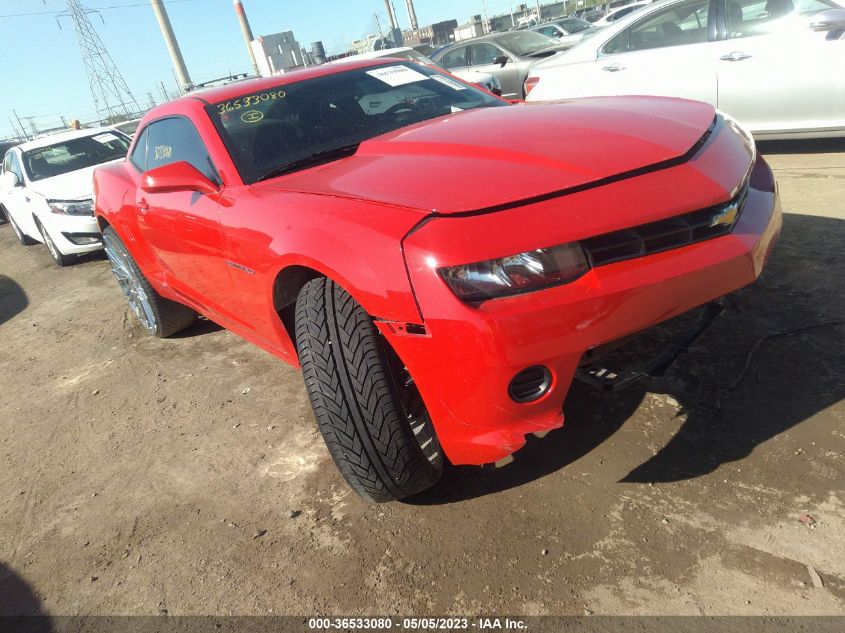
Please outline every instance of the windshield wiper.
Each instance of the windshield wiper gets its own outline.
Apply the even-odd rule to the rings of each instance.
[[[268,172],[261,176],[258,180],[261,181],[295,171],[348,156],[354,154],[359,147],[360,143],[351,144],[327,149],[316,152],[300,159],[295,160],[283,165]]]

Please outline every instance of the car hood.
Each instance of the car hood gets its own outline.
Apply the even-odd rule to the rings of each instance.
[[[557,102],[477,109],[441,117],[362,142],[354,156],[256,184],[261,187],[361,199],[444,214],[484,210],[584,186],[685,156],[699,140],[714,120],[715,112],[711,105],[692,101],[654,97],[600,97]]]
[[[70,200],[89,199],[93,197],[93,174],[96,168],[124,160],[120,159],[69,172],[60,175],[33,182],[29,185],[30,190],[48,199]]]

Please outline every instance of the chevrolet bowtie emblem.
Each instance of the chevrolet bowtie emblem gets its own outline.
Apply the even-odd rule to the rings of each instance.
[[[713,227],[726,225],[731,226],[736,220],[739,210],[739,204],[735,202],[727,206],[719,212],[713,215],[711,219],[710,226]]]

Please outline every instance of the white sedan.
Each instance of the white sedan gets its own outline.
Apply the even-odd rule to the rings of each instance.
[[[63,132],[29,141],[11,149],[5,155],[0,183],[0,203],[19,241],[26,246],[42,241],[57,264],[63,266],[73,263],[80,254],[102,249],[101,234],[93,213],[93,171],[97,166],[124,159],[130,143],[129,138],[110,127]]]
[[[567,52],[533,65],[525,84],[528,102],[597,95],[656,95],[681,97],[709,102],[740,120],[759,139],[845,136],[845,9],[835,0],[662,0],[619,20]]]

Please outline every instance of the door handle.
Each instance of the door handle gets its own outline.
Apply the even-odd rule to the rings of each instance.
[[[619,63],[613,63],[603,67],[602,70],[609,72],[616,72],[620,71],[625,70],[625,66]]]
[[[747,59],[753,56],[742,51],[733,51],[728,54],[721,56],[720,60],[733,62],[740,61]]]
[[[145,213],[149,210],[149,206],[146,200],[144,199],[140,199],[136,204],[136,205],[138,209],[141,213]]]

